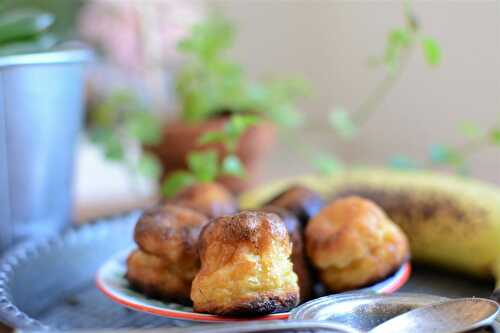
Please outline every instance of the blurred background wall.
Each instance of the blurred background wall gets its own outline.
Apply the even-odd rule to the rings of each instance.
[[[430,145],[438,143],[460,143],[462,137],[457,130],[457,125],[463,120],[474,120],[486,127],[500,118],[500,1],[413,1],[413,5],[424,33],[434,36],[441,43],[443,55],[441,66],[434,69],[427,67],[419,51],[415,53],[407,69],[378,112],[367,124],[360,137],[348,145],[337,142],[326,121],[326,114],[334,106],[340,105],[352,110],[368,94],[382,76],[383,70],[369,68],[368,57],[382,54],[388,30],[404,24],[402,1],[367,1],[315,0],[287,1],[275,0],[234,1],[208,0],[209,5],[215,5],[237,24],[239,33],[234,54],[248,69],[252,75],[259,76],[263,73],[298,73],[313,83],[314,94],[304,105],[304,110],[309,115],[310,121],[302,132],[304,140],[324,146],[352,162],[370,162],[384,164],[394,154],[401,153],[419,158],[426,157]],[[472,158],[474,175],[500,184],[500,150],[488,148]],[[285,170],[272,168],[277,160],[292,157],[282,144],[269,162],[265,178],[307,172],[307,163],[289,163],[290,167]]]
[[[388,30],[404,25],[403,1],[395,0],[199,0],[206,8],[216,7],[236,24],[238,31],[233,56],[244,65],[251,76],[262,77],[267,73],[274,73],[278,76],[294,73],[305,78],[312,83],[314,94],[302,104],[308,120],[298,136],[301,140],[327,151],[334,152],[349,163],[373,163],[384,165],[394,154],[403,154],[422,161],[427,157],[430,146],[437,144],[459,144],[465,140],[456,128],[462,121],[471,120],[486,128],[500,119],[500,1],[488,0],[453,0],[411,1],[423,33],[435,37],[442,46],[442,61],[438,68],[429,68],[419,50],[414,53],[406,70],[374,116],[368,122],[353,142],[347,144],[338,140],[325,119],[334,106],[342,106],[350,110],[355,109],[385,75],[383,68],[369,68],[369,57],[383,55]],[[127,188],[126,172],[112,168],[103,162],[97,151],[93,149],[92,154],[80,153],[77,181],[77,201],[101,204],[104,197],[117,202]],[[261,181],[311,172],[311,165],[286,145],[280,143],[264,166]],[[485,148],[471,158],[472,176],[500,184],[500,148]],[[12,6],[27,3],[56,12],[63,19],[57,27],[71,34],[65,23],[74,21],[75,11],[89,0],[4,0]],[[114,197],[107,192],[95,199],[103,186],[88,181],[101,174],[107,182],[106,188],[116,188]],[[145,0],[108,0],[121,2]],[[287,161],[285,169],[283,160]]]

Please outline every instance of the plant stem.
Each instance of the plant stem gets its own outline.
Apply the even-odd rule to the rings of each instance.
[[[467,142],[452,148],[456,152],[465,160],[470,156],[477,153],[483,149],[488,145],[487,137],[482,137],[477,140]],[[424,164],[424,168],[429,168],[435,165],[436,163],[429,159]]]
[[[415,38],[413,38],[413,41],[403,50],[397,70],[393,73],[388,73],[384,79],[378,84],[372,92],[360,105],[354,112],[352,116],[353,121],[359,126],[363,125],[377,109],[395,85],[406,69],[414,50]]]

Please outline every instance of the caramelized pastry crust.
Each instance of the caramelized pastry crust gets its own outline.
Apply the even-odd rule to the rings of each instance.
[[[135,226],[134,238],[140,249],[146,253],[160,257],[167,263],[174,265],[179,265],[185,268],[191,268],[199,265],[199,257],[197,252],[197,248],[199,235],[202,229],[208,222],[207,217],[191,209],[167,204],[146,211]]]
[[[296,305],[299,299],[299,289],[290,258],[292,248],[285,225],[276,214],[254,211],[244,211],[235,215],[217,218],[205,227],[200,237],[200,247],[201,269],[193,281],[191,295],[195,311],[221,315],[254,316],[287,310]]]
[[[160,257],[148,254],[140,250],[135,250],[129,256],[127,260],[127,270],[126,277],[132,287],[151,297],[179,302],[186,305],[191,304],[190,297],[191,283],[198,270],[182,270],[175,266],[168,264]]]
[[[306,225],[313,216],[317,214],[324,205],[324,201],[319,194],[302,185],[294,185],[276,196],[267,203],[266,206],[274,206],[283,208],[289,211],[296,216],[303,225]]]
[[[394,271],[409,258],[409,247],[407,239],[398,226],[394,224],[378,206],[372,202],[358,197],[350,197],[333,202],[324,208],[311,220],[306,229],[306,242],[307,252],[314,266],[318,269],[321,280],[332,291],[344,291],[366,286],[385,277]]]
[[[164,205],[146,211],[136,225],[134,235],[135,240],[140,249],[133,252],[127,260],[127,272],[126,277],[132,286],[150,296],[168,300],[176,301],[186,304],[190,303],[191,284],[200,267],[200,262],[198,252],[198,241],[201,230],[208,222],[208,218],[200,213],[187,208],[170,205]]]
[[[233,195],[223,186],[217,183],[198,183],[188,187],[181,191],[172,199],[168,201],[177,205],[193,209],[203,214],[209,218],[214,218],[225,215],[230,215],[236,213],[238,209],[238,205]]]
[[[314,282],[310,271],[311,269],[307,260],[304,239],[304,235],[302,226],[294,215],[288,211],[282,208],[273,206],[267,206],[260,209],[263,211],[277,214],[283,221],[287,229],[292,245],[292,253],[291,258],[293,265],[293,269],[298,278],[298,283],[300,290],[300,303],[304,302],[312,298],[313,288],[313,284]]]

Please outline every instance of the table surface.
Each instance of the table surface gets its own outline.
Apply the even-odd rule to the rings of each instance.
[[[155,189],[151,183],[144,182],[140,189],[130,189],[127,182],[128,172],[118,165],[112,165],[100,158],[99,153],[84,141],[80,148],[80,153],[78,157],[78,168],[76,184],[76,221],[82,221],[99,216],[107,215],[132,208],[144,206],[152,200]],[[480,281],[471,279],[457,273],[440,271],[426,266],[414,265],[411,278],[401,291],[433,294],[450,297],[462,297],[469,296],[486,297],[490,295],[494,285],[493,281]],[[103,296],[97,291],[89,288],[92,295],[92,301],[102,305],[103,309],[110,309],[115,315],[130,316],[130,309],[126,311]],[[12,330],[0,324],[0,333],[9,332]],[[104,183],[89,181],[89,177],[103,179]]]
[[[92,328],[97,323],[106,327],[119,329],[124,327],[147,328],[190,325],[193,323],[176,321],[136,312],[122,307],[104,296],[95,288],[93,281],[63,299],[52,305],[35,317],[43,322],[53,326],[61,327],[62,322],[70,327],[69,321],[73,320],[81,328]],[[440,271],[429,267],[414,264],[411,278],[401,291],[410,292],[427,293],[450,297],[461,297],[470,296],[487,297],[493,288],[493,282],[473,280],[462,275],[444,271]],[[0,332],[10,332],[5,326]]]

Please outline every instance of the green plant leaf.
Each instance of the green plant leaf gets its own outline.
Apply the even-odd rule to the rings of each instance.
[[[305,81],[294,79],[269,81],[264,83],[252,81],[247,78],[241,66],[229,60],[223,52],[233,45],[234,29],[232,24],[220,16],[212,14],[208,19],[194,26],[190,35],[179,44],[179,51],[184,52],[188,57],[176,78],[176,89],[182,108],[182,118],[189,122],[200,122],[222,113],[238,114],[252,112],[259,113],[266,118],[280,125],[287,126],[293,126],[300,123],[299,115],[295,103],[305,92]],[[226,145],[235,146],[235,135],[231,134]],[[212,135],[211,139],[216,140]]]
[[[21,9],[14,11],[9,11],[8,13],[0,15],[0,45],[13,42],[20,42],[27,39],[31,39],[38,35],[39,35],[46,31],[53,23],[55,18],[52,14],[38,10],[28,9]]]
[[[489,134],[490,142],[495,145],[500,145],[500,128],[493,128],[490,132]]]
[[[317,171],[321,174],[326,175],[330,175],[343,169],[343,166],[341,161],[339,160],[334,156],[326,154],[322,153],[324,154],[318,154],[318,156],[314,159],[313,160],[313,165]]]
[[[155,144],[159,142],[161,138],[161,125],[159,121],[152,114],[147,111],[137,111],[129,113],[127,122],[127,126],[131,135],[131,137],[136,139],[140,142],[144,144]]]
[[[224,131],[212,131],[210,132],[205,133],[198,139],[198,143],[202,145],[210,144],[221,143],[225,142],[227,139],[227,137]]]
[[[407,46],[410,44],[411,40],[411,32],[406,28],[397,28],[390,31],[389,30],[388,44],[394,47],[402,47]]]
[[[111,135],[104,144],[104,149],[105,157],[110,160],[113,161],[121,161],[124,159],[125,155],[123,147],[119,139],[114,135]]]
[[[230,120],[226,125],[224,129],[229,138],[238,138],[246,132],[248,128],[258,123],[261,119],[256,115],[237,115],[232,116]]]
[[[224,145],[228,151],[233,152],[237,147],[237,145],[241,137],[248,129],[250,127],[256,124],[262,120],[259,116],[250,114],[233,114],[228,122],[224,126],[223,130],[215,131],[208,132],[202,135],[198,141],[199,145],[220,143]]]
[[[459,127],[460,132],[468,139],[473,140],[475,140],[479,138],[483,135],[483,131],[478,124],[471,121],[465,121],[460,124]]]
[[[52,48],[59,42],[59,38],[54,35],[49,33],[38,35],[32,38],[18,41],[14,41],[0,45],[0,56],[5,56],[10,55],[32,53],[46,51]]]
[[[426,60],[429,65],[434,66],[438,65],[441,61],[441,49],[437,40],[433,38],[429,37],[426,37],[422,39],[422,46],[424,54]]]
[[[431,146],[430,153],[430,159],[433,163],[438,164],[445,164],[458,166],[464,163],[464,157],[457,151],[454,148],[440,144]]]
[[[92,143],[99,145],[104,146],[109,139],[114,135],[112,129],[100,127],[94,127],[89,130],[89,138]]]
[[[233,45],[234,39],[234,29],[233,25],[219,14],[215,13],[211,13],[205,20],[193,26],[190,36],[182,40],[178,45],[178,50],[188,54],[195,54],[205,61],[209,61],[218,55],[221,51],[226,49]]]
[[[165,181],[162,186],[162,193],[165,197],[170,198],[174,196],[181,190],[195,183],[196,179],[192,174],[186,171],[176,171],[167,177]]]
[[[407,156],[401,155],[397,155],[393,157],[392,157],[389,162],[390,167],[400,170],[413,170],[418,169],[418,166],[416,162],[412,159]]]
[[[105,157],[110,160],[115,161],[120,161],[124,159],[124,150],[121,143],[119,139],[115,134],[112,129],[99,127],[94,127],[89,132],[89,139],[100,148],[103,152]]]
[[[304,115],[298,111],[294,105],[283,102],[277,105],[271,107],[267,113],[269,119],[276,124],[284,128],[297,128],[304,123]]]
[[[222,165],[222,173],[228,175],[242,177],[246,176],[245,175],[245,168],[236,154],[231,154],[226,156],[223,160]]]
[[[95,109],[91,111],[91,125],[102,127],[117,128],[123,125],[123,114],[136,104],[137,106],[137,101],[131,91],[123,89],[118,89],[111,92],[111,94],[104,99]]]
[[[161,165],[157,158],[153,155],[148,153],[143,153],[143,154],[139,160],[137,168],[138,168],[139,173],[145,176],[146,177],[153,179],[158,179],[160,175],[161,171]]]
[[[218,157],[216,151],[212,150],[208,150],[206,151],[196,152],[192,152],[188,155],[187,162],[189,168],[193,175],[198,181],[203,182],[209,182],[214,181],[217,176],[219,170],[218,161]]]
[[[352,139],[356,135],[358,130],[356,125],[350,117],[348,113],[342,108],[335,108],[329,115],[329,122],[332,127],[341,138],[346,139]]]
[[[410,45],[412,38],[412,33],[406,28],[396,28],[389,31],[383,61],[386,65],[390,73],[395,73],[399,65],[401,53],[402,50]]]

